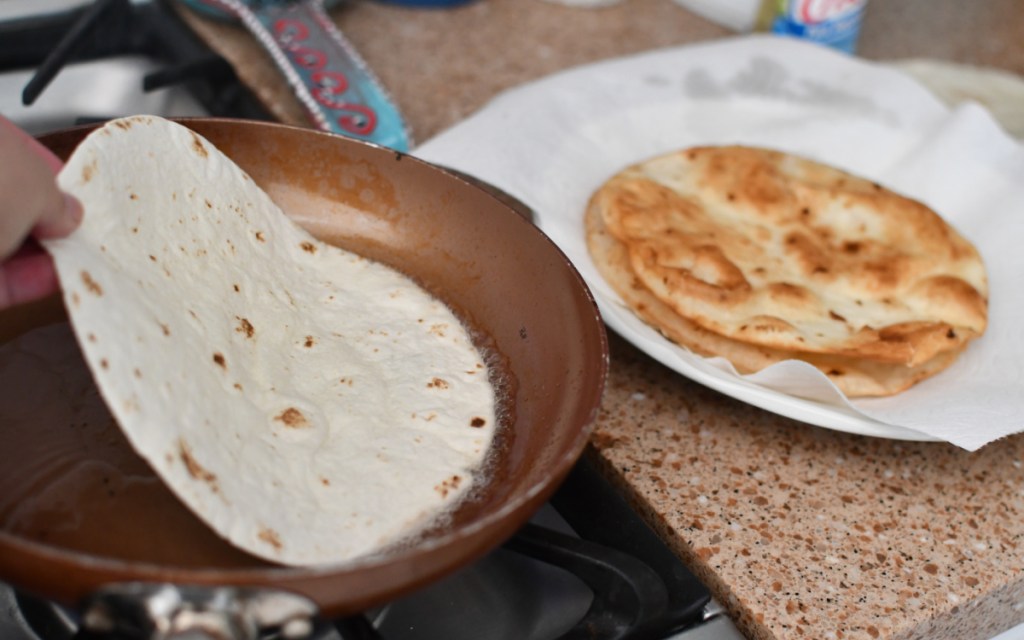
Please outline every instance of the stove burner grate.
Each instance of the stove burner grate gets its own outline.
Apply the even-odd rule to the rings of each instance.
[[[25,104],[32,104],[66,65],[125,56],[143,56],[164,66],[143,78],[139,91],[146,92],[174,85],[183,85],[210,115],[263,120],[271,119],[269,113],[249,89],[237,77],[230,63],[214,52],[190,29],[167,0],[137,3],[129,0],[98,0],[91,4],[67,11],[11,20],[0,24],[0,72],[34,67],[35,73],[24,89],[22,99]],[[103,114],[113,118],[129,113]]]

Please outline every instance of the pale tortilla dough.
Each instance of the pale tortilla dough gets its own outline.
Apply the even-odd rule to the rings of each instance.
[[[457,318],[445,305],[393,269],[317,241],[288,219],[257,185],[213,145],[186,128],[152,116],[114,121],[86,138],[58,177],[61,186],[84,203],[84,224],[68,238],[45,242],[55,260],[74,329],[104,398],[134,447],[188,506],[223,537],[248,552],[281,563],[303,565],[350,561],[402,541],[430,524],[468,493],[487,455],[496,426],[495,395],[484,359]]]

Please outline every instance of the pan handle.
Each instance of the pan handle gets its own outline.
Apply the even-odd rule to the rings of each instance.
[[[132,582],[106,586],[87,598],[82,609],[81,630],[76,638],[121,638],[135,640],[160,640],[164,638],[178,637],[245,640],[256,640],[272,633],[287,640],[296,640],[307,637],[314,631],[317,607],[303,596],[278,590],[253,588],[189,586]]]

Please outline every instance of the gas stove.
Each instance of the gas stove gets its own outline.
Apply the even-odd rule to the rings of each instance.
[[[733,640],[742,637],[709,593],[586,459],[581,461],[555,496],[522,530],[500,548],[454,574],[395,602],[351,618],[315,622],[311,637],[324,640],[449,638],[540,640],[559,638],[634,638],[702,640]],[[206,116],[269,119],[266,109],[236,77],[230,65],[208,48],[184,23],[170,3],[101,0],[92,4],[63,0],[44,2],[1,0],[0,5],[0,113],[36,135],[78,124],[143,113],[175,117]],[[80,614],[0,583],[0,637],[15,640],[96,637],[82,629]]]

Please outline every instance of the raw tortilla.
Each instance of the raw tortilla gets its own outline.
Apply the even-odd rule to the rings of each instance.
[[[253,181],[210,143],[182,126],[154,117],[136,117],[112,122],[90,135],[77,149],[58,178],[61,186],[83,202],[84,224],[68,238],[45,243],[56,262],[72,324],[102,395],[132,444],[187,506],[230,542],[255,555],[289,565],[347,562],[404,540],[428,526],[468,492],[485,459],[496,426],[495,395],[484,359],[451,310],[403,275],[383,265],[319,242],[289,220]]]

